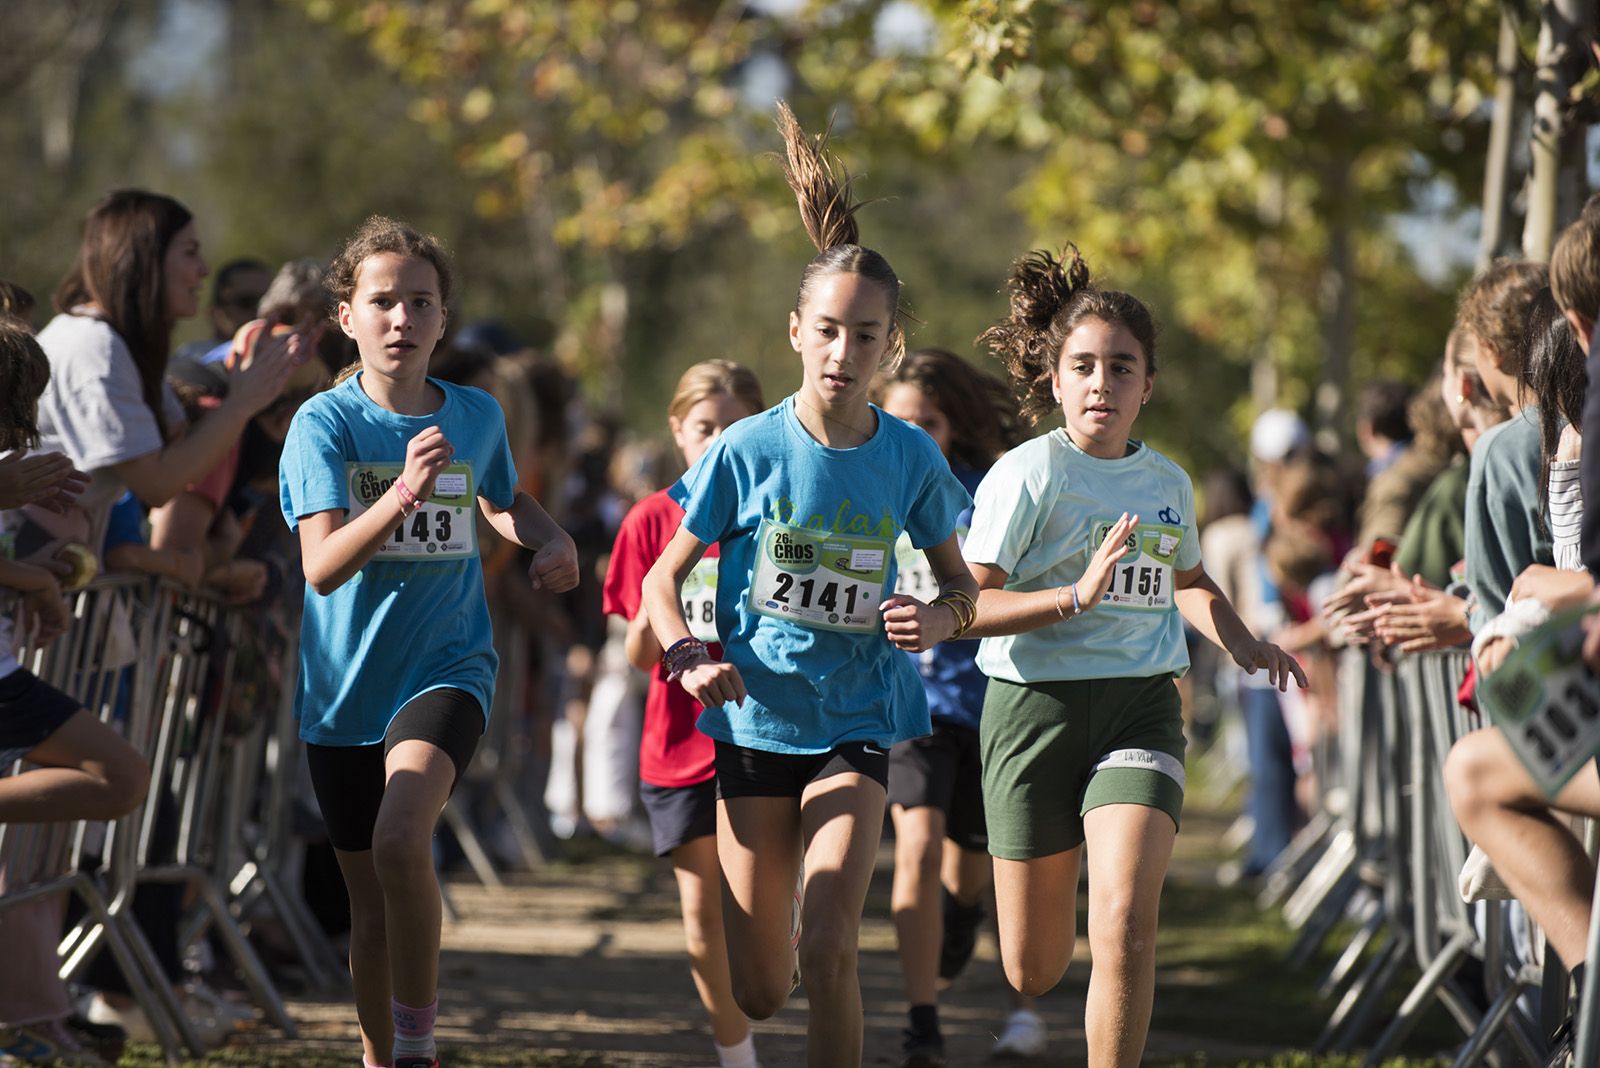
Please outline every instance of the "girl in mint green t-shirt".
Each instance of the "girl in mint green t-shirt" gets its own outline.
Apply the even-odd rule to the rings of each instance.
[[[1023,396],[1023,413],[1034,420],[1059,408],[1066,425],[1002,456],[980,487],[964,555],[981,589],[973,635],[984,637],[978,662],[990,679],[981,726],[984,791],[1003,962],[1010,982],[1025,995],[1041,995],[1057,984],[1073,954],[1079,867],[1086,841],[1091,848],[1089,935],[1098,977],[1090,983],[1086,1022],[1090,1065],[1137,1065],[1142,1055],[1153,999],[1156,916],[1181,810],[1183,781],[1181,711],[1173,679],[1188,668],[1183,620],[1223,648],[1249,673],[1264,669],[1280,689],[1305,677],[1290,655],[1252,635],[1200,564],[1190,479],[1177,465],[1129,435],[1155,381],[1155,324],[1147,307],[1129,294],[1098,289],[1073,245],[1062,259],[1037,251],[1015,264],[1010,281],[1011,315],[980,338],[1002,359]]]

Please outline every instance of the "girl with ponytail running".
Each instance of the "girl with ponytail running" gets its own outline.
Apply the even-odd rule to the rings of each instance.
[[[798,954],[809,1000],[808,1061],[816,1068],[860,1065],[863,1016],[856,961],[860,918],[881,835],[890,747],[931,731],[927,703],[913,661],[898,650],[919,652],[961,633],[971,621],[975,586],[961,559],[954,526],[971,499],[928,436],[868,403],[871,377],[903,352],[898,278],[882,255],[859,244],[850,179],[782,106],[788,179],[818,253],[803,272],[788,334],[803,370],[799,389],[775,407],[731,426],[671,491],[686,511],[682,524],[645,580],[644,603],[669,675],[705,707],[698,728],[714,740],[725,926],[734,994],[748,1016],[764,1020],[782,1007],[795,984],[790,912],[803,853],[803,883]],[[721,543],[716,614],[725,659],[714,658],[685,620],[679,589],[708,546]],[[895,545],[902,531],[927,555],[939,593],[927,601],[895,593]]]
[[[1156,383],[1156,325],[1137,297],[1096,287],[1074,246],[1060,258],[1038,251],[1016,263],[1009,282],[1011,314],[978,339],[1002,359],[1023,399],[1023,414],[1034,421],[1059,407],[1066,424],[1003,455],[980,487],[964,554],[981,588],[975,634],[983,637],[977,661],[990,679],[981,720],[983,791],[994,874],[1002,961],[1012,986],[1034,997],[1056,986],[1072,956],[1080,862],[1089,856],[1089,937],[1093,962],[1086,1012],[1089,1064],[1106,1068],[1140,1063],[1152,1011],[1158,902],[1179,822],[1184,790],[1184,741],[1175,678],[1188,669],[1183,621],[1228,652],[1248,673],[1264,670],[1279,689],[1306,678],[1288,653],[1253,636],[1201,565],[1191,481],[1181,468],[1130,434]]]

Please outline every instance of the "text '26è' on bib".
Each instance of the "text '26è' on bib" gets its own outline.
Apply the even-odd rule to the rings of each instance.
[[[878,623],[878,611],[892,558],[893,540],[817,531],[788,526],[764,518],[758,531],[758,544],[748,600],[749,607],[755,613],[816,628],[855,632],[874,632]]]
[[[449,466],[437,478],[432,495],[412,514],[399,522],[388,539],[380,546],[374,560],[411,562],[470,558],[477,554],[475,513],[476,501],[471,464],[462,463]],[[350,520],[364,513],[383,496],[403,471],[403,464],[349,462],[347,466]]]
[[[1141,523],[1127,535],[1129,552],[1116,564],[1110,588],[1101,600],[1101,604],[1147,611],[1167,611],[1173,608],[1174,581],[1173,574],[1177,551],[1184,535],[1181,527]],[[1089,550],[1091,556],[1097,551],[1114,525],[1114,521],[1099,520],[1094,523]]]

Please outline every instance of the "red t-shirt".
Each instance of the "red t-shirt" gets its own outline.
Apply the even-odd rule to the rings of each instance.
[[[658,664],[650,674],[640,748],[640,777],[644,782],[663,787],[683,787],[713,778],[714,742],[694,727],[702,708],[679,684],[667,682],[664,669]],[[603,611],[632,620],[639,612],[643,578],[677,531],[685,512],[663,489],[639,501],[621,522],[603,588]],[[710,635],[715,589],[714,580],[709,590],[694,598],[690,582],[685,585],[686,616],[694,616],[690,626],[702,639]],[[711,544],[696,571],[703,575],[715,568],[719,545]],[[721,657],[721,646],[708,642],[712,656]]]

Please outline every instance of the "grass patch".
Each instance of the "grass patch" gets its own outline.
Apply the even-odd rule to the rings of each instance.
[[[260,1047],[222,1048],[211,1053],[202,1061],[187,1060],[180,1063],[186,1068],[214,1068],[227,1065],[248,1066],[252,1068],[350,1068],[353,1056],[348,1050],[339,1054],[323,1053],[294,1049],[279,1053]],[[588,1054],[463,1050],[452,1049],[447,1046],[443,1051],[451,1068],[607,1068],[612,1063],[598,1056]],[[167,1068],[167,1063],[155,1045],[131,1045],[118,1064],[124,1068],[136,1066]]]

